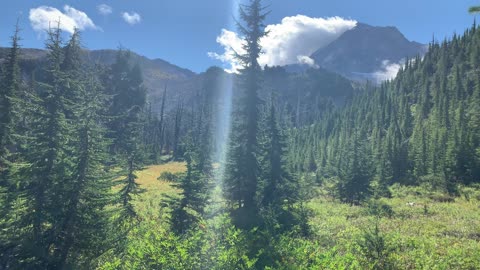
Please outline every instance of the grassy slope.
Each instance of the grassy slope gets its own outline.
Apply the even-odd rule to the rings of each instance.
[[[307,256],[312,258],[321,254],[331,254],[331,268],[337,268],[341,265],[345,265],[345,258],[349,257],[355,260],[362,257],[360,248],[356,243],[378,222],[382,236],[386,241],[388,252],[388,260],[398,269],[477,269],[480,265],[480,191],[474,190],[468,201],[464,196],[456,198],[455,202],[445,203],[438,202],[428,197],[432,194],[418,188],[406,188],[400,187],[393,191],[394,197],[390,199],[381,199],[382,203],[391,206],[394,212],[393,217],[383,217],[378,219],[369,212],[369,208],[364,206],[350,206],[336,202],[325,196],[312,200],[309,205],[313,212],[311,225],[314,236],[312,242],[314,249],[304,250],[313,253]],[[157,180],[161,173],[167,171],[174,173],[185,171],[185,163],[171,163],[162,165],[151,166],[138,173],[138,181],[145,190],[139,197],[136,205],[142,217],[161,222],[161,217],[160,203],[165,194],[175,196],[179,191],[163,180]],[[415,202],[414,207],[406,204],[410,202]]]

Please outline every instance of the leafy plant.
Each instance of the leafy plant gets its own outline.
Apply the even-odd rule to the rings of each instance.
[[[374,226],[373,230],[367,229],[363,232],[361,239],[357,241],[360,251],[364,258],[368,266],[374,269],[391,269],[392,266],[389,260],[389,256],[394,250],[389,244],[387,239],[379,229],[379,220],[377,219]]]
[[[382,200],[372,200],[368,202],[366,210],[368,214],[377,217],[385,217],[392,218],[395,214],[392,207],[386,203],[381,201]]]

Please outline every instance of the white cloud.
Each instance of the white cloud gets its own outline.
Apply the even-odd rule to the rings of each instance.
[[[373,73],[373,77],[375,78],[377,82],[381,82],[387,80],[394,79],[402,66],[402,64],[400,63],[390,63],[390,61],[386,60],[385,59],[382,63],[382,68],[379,70]]]
[[[113,11],[112,7],[108,5],[104,4],[101,4],[97,6],[97,9],[100,14],[105,16],[111,14]]]
[[[260,43],[264,53],[258,59],[260,66],[268,65],[270,66],[302,63],[316,65],[312,61],[307,58],[317,50],[326,46],[337,38],[346,31],[355,27],[357,22],[353,20],[348,20],[340,17],[320,18],[313,18],[302,15],[296,15],[298,16],[286,17],[278,24],[268,25],[265,30],[269,32],[269,35],[263,38]],[[221,35],[217,38],[217,42],[224,48],[224,54],[209,53],[209,56],[222,61],[230,66],[229,71],[235,71],[238,69],[239,63],[231,56],[232,48],[241,48],[242,40],[236,33],[223,29]],[[235,49],[239,54],[244,51]]]
[[[101,29],[95,25],[85,12],[76,9],[68,5],[64,5],[64,12],[52,7],[46,6],[42,6],[35,8],[30,9],[29,18],[31,25],[34,30],[39,32],[43,31],[48,30],[55,27],[60,23],[60,29],[69,33],[73,33],[75,28],[81,30],[92,29],[97,30]]]
[[[132,25],[140,23],[141,19],[141,17],[138,13],[134,12],[131,13],[127,12],[123,12],[122,15],[123,19],[129,24]]]
[[[315,60],[308,56],[304,55],[298,55],[297,58],[298,63],[310,66],[311,67],[316,68],[320,67],[315,63]]]
[[[246,52],[243,48],[244,41],[234,32],[226,30],[227,29],[222,29],[221,35],[217,37],[216,42],[220,44],[224,49],[224,53],[222,54],[211,52],[207,53],[209,57],[219,60],[230,65],[230,68],[224,70],[231,73],[237,72],[241,67],[240,63],[235,57],[235,53],[242,54]]]

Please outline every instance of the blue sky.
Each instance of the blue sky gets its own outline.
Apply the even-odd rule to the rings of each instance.
[[[70,16],[83,12],[90,22],[84,20],[83,42],[85,47],[93,49],[116,48],[120,45],[150,58],[161,58],[182,67],[200,72],[212,65],[223,65],[219,60],[207,55],[208,52],[216,52],[219,59],[224,51],[224,45],[217,43],[217,37],[221,35],[223,29],[234,31],[233,17],[237,0],[177,0],[173,1],[159,0],[107,0],[103,1],[83,0],[18,0],[3,2],[0,12],[0,46],[6,46],[16,20],[19,16],[23,47],[42,48],[44,41],[39,18],[42,14],[37,12],[36,31],[30,17],[30,10],[43,6],[43,11],[52,12],[53,8]],[[332,1],[310,0],[264,0],[270,7],[271,12],[265,24],[280,24],[285,17],[302,15],[306,17],[295,17],[295,28],[302,24],[306,18],[324,18],[339,16],[347,21],[352,20],[378,26],[395,26],[409,39],[424,43],[430,42],[433,34],[439,39],[450,36],[454,32],[461,33],[473,23],[473,16],[467,13],[468,6],[480,3],[478,0],[405,0],[400,1],[378,0],[338,0]],[[100,14],[98,7],[101,3],[111,7],[111,14]],[[342,26],[336,30],[338,34],[350,27],[344,21]],[[312,24],[338,23],[330,21],[310,21]],[[269,58],[265,63],[284,63]],[[65,8],[66,4],[70,7],[69,12]],[[297,44],[304,41],[291,41]]]

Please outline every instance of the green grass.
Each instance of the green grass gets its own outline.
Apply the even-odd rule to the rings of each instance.
[[[320,190],[315,198],[307,204],[312,212],[310,223],[312,235],[306,239],[288,235],[271,241],[278,251],[278,264],[275,269],[480,269],[480,188],[460,188],[460,195],[452,202],[438,202],[444,195],[430,191],[426,188],[396,186],[391,189],[393,198],[381,198],[373,203],[355,206],[339,203]],[[225,265],[236,265],[242,256],[242,240],[245,236],[229,229],[228,221],[221,217],[205,222],[199,230],[187,238],[178,238],[170,234],[166,221],[168,209],[161,208],[161,201],[167,196],[178,196],[179,190],[173,187],[173,183],[157,178],[165,172],[180,173],[185,171],[185,163],[171,163],[162,165],[151,166],[138,173],[138,182],[145,191],[137,196],[135,205],[140,217],[140,224],[130,237],[130,246],[128,260],[117,258],[113,262],[105,264],[102,269],[120,269],[111,265],[124,265],[123,269],[147,269],[151,267],[168,266],[172,269],[201,269],[207,265],[212,269],[228,269]],[[383,249],[381,258],[376,257],[363,246],[372,238],[382,244]],[[394,211],[388,215],[375,216],[373,205]],[[377,224],[380,231],[375,234],[373,230]],[[221,264],[216,264],[218,260],[223,260]]]
[[[467,200],[460,197],[449,203],[441,203],[420,195],[409,195],[387,199],[382,197],[381,202],[390,206],[395,211],[391,218],[382,217],[378,218],[369,214],[367,207],[342,204],[327,198],[317,198],[311,201],[309,205],[314,211],[311,226],[315,235],[325,250],[335,248],[340,254],[354,253],[359,248],[355,244],[365,232],[374,227],[375,222],[379,224],[380,230],[385,237],[388,244],[392,249],[388,258],[396,269],[478,269],[480,265],[480,202],[476,199]],[[413,206],[408,204],[414,202]]]

